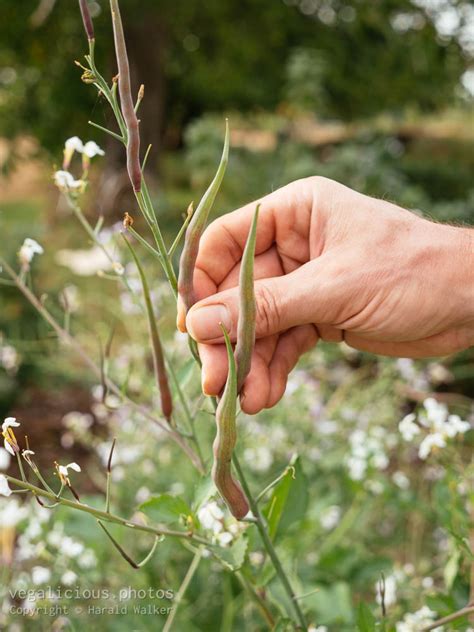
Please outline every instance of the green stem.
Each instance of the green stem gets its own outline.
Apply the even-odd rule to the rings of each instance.
[[[102,373],[100,368],[76,339],[63,329],[52,315],[18,276],[3,257],[0,256],[0,264],[25,297],[43,318],[52,328],[64,344],[74,350],[84,363],[93,373],[99,379],[101,379]],[[118,385],[106,376],[105,380],[108,389],[146,418],[154,422],[172,438],[187,455],[193,464],[200,473],[204,473],[201,461],[196,453],[177,431],[172,428],[169,424],[163,422],[150,412],[150,410],[145,406],[136,402],[126,395]]]
[[[88,121],[88,124],[110,135],[116,139],[117,140],[123,143],[124,139],[118,134],[92,121]]]
[[[213,546],[211,542],[200,536],[185,532],[178,531],[165,528],[149,526],[130,520],[123,518],[112,513],[100,510],[80,502],[71,500],[64,498],[57,498],[54,493],[51,493],[32,484],[15,478],[9,475],[5,475],[10,484],[15,485],[21,489],[25,489],[40,497],[48,498],[49,500],[56,501],[60,504],[89,514],[100,520],[120,525],[138,531],[153,534],[159,536],[167,536],[196,542],[205,546]]]
[[[307,630],[307,624],[303,613],[298,602],[297,598],[286,573],[277,554],[266,528],[263,518],[256,501],[252,495],[244,474],[237,457],[234,452],[233,459],[233,463],[236,470],[243,489],[247,497],[252,512],[256,519],[256,525],[263,542],[265,548],[270,558],[281,583],[291,602],[297,619],[303,630]]]
[[[202,558],[203,550],[201,546],[196,553],[188,569],[179,589],[174,598],[173,606],[163,628],[163,632],[169,632],[173,624],[178,608],[197,569]]]
[[[456,612],[449,615],[436,621],[429,625],[423,628],[420,632],[429,632],[439,627],[456,620],[460,618],[468,615],[474,612],[474,605],[469,605]]]

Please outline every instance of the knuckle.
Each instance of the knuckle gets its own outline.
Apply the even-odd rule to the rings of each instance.
[[[264,285],[256,285],[255,289],[256,307],[256,317],[257,329],[268,334],[278,331],[281,320],[280,315],[280,310],[277,299],[273,291]]]

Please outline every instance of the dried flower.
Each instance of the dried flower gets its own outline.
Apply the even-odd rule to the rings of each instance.
[[[134,220],[132,216],[127,212],[125,212],[123,220],[123,226],[126,230],[127,229],[132,226],[133,226]]]

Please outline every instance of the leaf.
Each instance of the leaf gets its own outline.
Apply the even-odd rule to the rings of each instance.
[[[376,621],[370,609],[366,604],[360,603],[358,608],[357,615],[357,624],[359,632],[375,632],[376,628]]]
[[[212,547],[213,552],[230,570],[235,571],[239,569],[243,565],[248,546],[248,541],[246,536],[244,533],[241,537],[234,541],[232,545],[226,548],[222,547]]]
[[[445,585],[448,590],[452,590],[451,589],[458,573],[459,568],[460,552],[458,549],[455,549],[449,558],[446,564],[444,569],[443,574]]]
[[[193,513],[188,505],[182,498],[168,494],[163,494],[161,495],[152,497],[140,505],[139,509],[156,522],[167,523],[178,521],[181,516],[183,515],[187,516]]]
[[[264,510],[264,514],[268,522],[269,533],[272,539],[286,531],[292,524],[302,519],[306,511],[308,500],[307,481],[301,466],[299,457],[295,455],[290,462],[286,473],[275,487]]]
[[[209,475],[202,478],[196,486],[195,491],[194,498],[192,506],[196,513],[210,498],[216,494],[215,486],[211,476]]]

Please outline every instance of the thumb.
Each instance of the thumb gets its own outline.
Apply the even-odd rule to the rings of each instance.
[[[260,338],[280,332],[295,326],[316,322],[321,323],[325,322],[324,305],[331,305],[329,294],[324,301],[318,286],[327,286],[327,283],[319,283],[318,276],[319,260],[314,260],[287,275],[259,280],[255,282],[256,314],[256,337]],[[218,343],[223,341],[220,323],[227,329],[233,342],[236,338],[239,313],[239,287],[234,287],[208,297],[195,304],[188,313],[186,320],[186,327],[191,336],[200,343]]]

